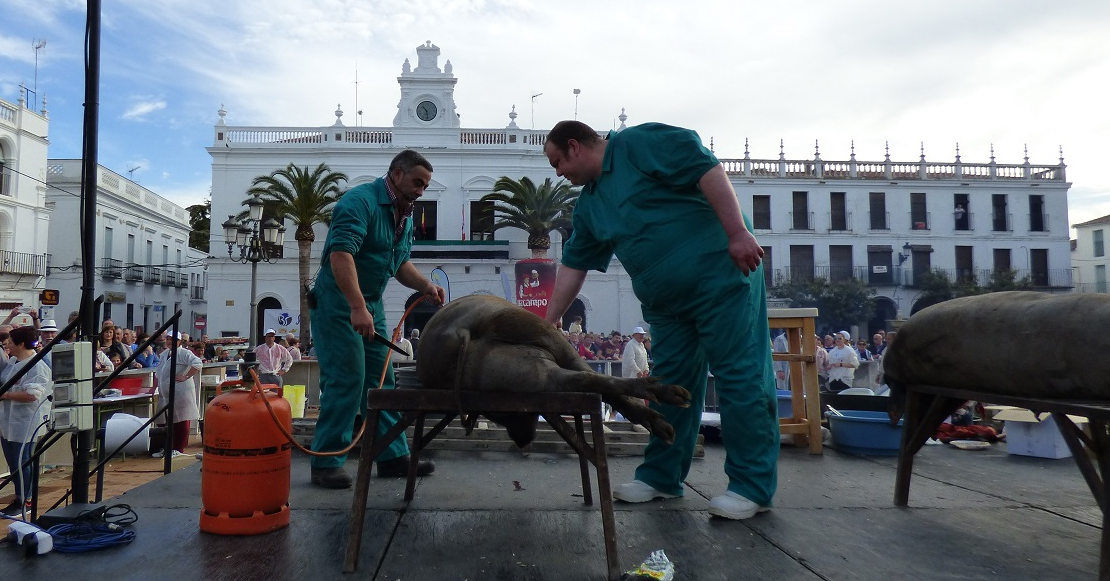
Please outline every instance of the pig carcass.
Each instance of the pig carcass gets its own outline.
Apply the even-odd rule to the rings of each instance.
[[[674,430],[659,413],[644,405],[643,399],[684,407],[689,405],[691,394],[681,386],[665,384],[658,378],[618,378],[594,372],[577,353],[562,333],[536,315],[503,299],[490,295],[472,295],[450,302],[433,316],[422,331],[417,360],[417,375],[424,389],[484,391],[489,392],[582,392],[597,393],[630,421],[643,426],[668,443],[673,442]],[[533,414],[486,414],[489,419],[506,427],[510,436],[518,446],[525,447],[534,437],[539,416]]]
[[[1075,294],[1057,295],[1035,292],[1011,291],[958,298],[931,306],[915,314],[904,323],[883,356],[884,379],[891,389],[890,415],[894,421],[902,414],[905,398],[904,386],[914,384],[967,389],[985,393],[1034,398],[1103,401],[1110,400],[1110,342],[1103,337],[1110,327],[1110,294]],[[949,397],[926,422],[937,425],[963,402]]]

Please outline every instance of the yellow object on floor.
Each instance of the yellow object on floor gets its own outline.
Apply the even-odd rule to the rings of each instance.
[[[306,401],[305,393],[306,389],[306,385],[285,385],[283,388],[283,397],[289,402],[291,409],[291,418],[303,418],[305,413]]]

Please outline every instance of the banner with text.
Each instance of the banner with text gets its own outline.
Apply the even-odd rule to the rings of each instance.
[[[556,274],[556,264],[553,260],[545,259],[530,259],[517,262],[515,266],[516,292],[515,298],[517,304],[541,317],[545,317],[549,300],[553,292]]]
[[[268,309],[263,312],[263,332],[267,329],[274,329],[279,339],[288,333],[292,333],[299,338],[300,328],[300,317],[299,310]]]

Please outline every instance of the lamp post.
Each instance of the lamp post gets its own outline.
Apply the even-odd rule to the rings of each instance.
[[[282,246],[284,242],[285,227],[272,218],[262,223],[264,203],[256,193],[243,202],[248,208],[248,218],[239,223],[234,217],[230,215],[222,225],[227,243],[229,258],[236,262],[251,263],[250,317],[249,339],[251,347],[256,346],[257,332],[257,306],[256,302],[257,278],[257,264],[262,261],[269,263],[276,262],[279,257],[272,254],[272,248]],[[239,249],[238,258],[232,253],[236,245]]]

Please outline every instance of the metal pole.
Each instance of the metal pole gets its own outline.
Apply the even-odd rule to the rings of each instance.
[[[95,255],[96,199],[98,179],[98,122],[100,59],[101,0],[88,0],[87,5],[87,58],[85,84],[83,159],[83,171],[81,199],[84,205],[84,213],[82,217],[82,293],[80,310],[83,329],[87,338],[91,338],[95,331],[96,314],[94,310],[95,274]],[[89,494],[89,454],[94,434],[93,430],[84,430],[77,433],[77,445],[74,459],[72,479],[73,502],[87,505]]]
[[[258,256],[251,256],[251,287],[250,294],[251,298],[250,311],[250,344],[249,348],[252,349],[257,345],[257,309],[256,298],[257,276]]]

